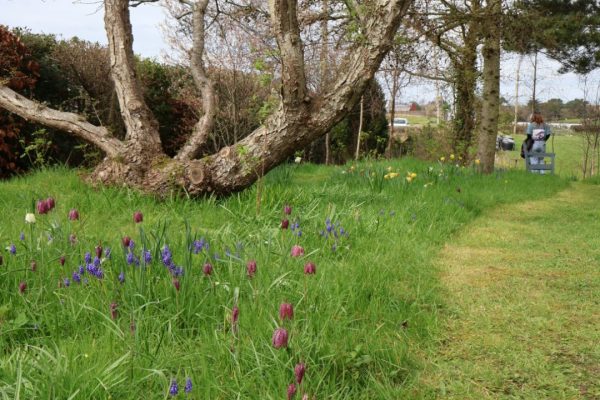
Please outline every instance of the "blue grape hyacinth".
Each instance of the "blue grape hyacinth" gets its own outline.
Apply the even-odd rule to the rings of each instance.
[[[169,393],[171,396],[175,396],[178,394],[179,390],[178,385],[175,379],[172,379],[171,382],[170,386]]]

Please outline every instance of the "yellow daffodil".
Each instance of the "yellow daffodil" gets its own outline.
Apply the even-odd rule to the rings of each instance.
[[[440,161],[443,162],[445,161],[445,157],[443,155],[441,158],[440,156]]]
[[[451,154],[450,157],[451,160],[454,160],[455,158],[454,154]]]
[[[410,183],[412,182],[413,178],[409,176],[407,176],[406,179],[407,182]]]
[[[417,177],[417,174],[413,172],[414,173],[410,173],[410,177],[413,178],[413,179]]]
[[[392,167],[390,166],[388,166],[387,169],[388,172],[391,172],[392,171]]]
[[[475,162],[476,165],[480,165],[480,160],[478,159],[476,159]]]

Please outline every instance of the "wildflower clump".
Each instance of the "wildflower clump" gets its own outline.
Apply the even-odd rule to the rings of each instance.
[[[391,171],[384,175],[384,179],[388,180],[393,179],[399,176],[399,173]]]
[[[410,172],[407,172],[406,181],[409,183],[416,179],[417,175],[416,173],[412,172],[408,171]]]

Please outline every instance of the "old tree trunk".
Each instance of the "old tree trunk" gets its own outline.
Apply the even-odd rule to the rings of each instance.
[[[391,46],[393,38],[411,0],[375,0],[355,16],[365,39],[355,44],[347,54],[339,74],[323,93],[313,94],[307,89],[303,47],[297,15],[298,0],[269,0],[272,33],[279,47],[281,63],[281,88],[279,105],[264,124],[244,139],[211,155],[196,159],[212,131],[215,111],[214,89],[204,65],[205,18],[208,0],[181,0],[189,7],[194,19],[193,46],[191,53],[192,75],[203,100],[201,116],[190,137],[174,158],[168,157],[163,150],[158,132],[158,124],[145,102],[134,71],[133,38],[130,20],[128,0],[105,0],[105,25],[108,38],[112,77],[127,134],[123,140],[116,139],[105,127],[91,125],[81,116],[52,109],[28,99],[5,86],[0,86],[0,107],[29,120],[68,132],[95,145],[105,153],[106,157],[90,176],[93,181],[108,184],[126,185],[161,195],[176,189],[185,190],[189,195],[196,196],[211,193],[226,194],[241,190],[251,185],[262,173],[270,170],[288,158],[295,150],[306,146],[330,130],[359,100],[368,82],[373,76]]]
[[[485,33],[484,46],[482,50],[483,60],[483,88],[481,117],[478,150],[477,155],[481,162],[480,167],[483,173],[490,173],[494,171],[496,137],[498,130],[499,104],[500,78],[500,67],[501,11],[501,0],[490,0],[488,3],[489,15],[488,23],[485,28]]]

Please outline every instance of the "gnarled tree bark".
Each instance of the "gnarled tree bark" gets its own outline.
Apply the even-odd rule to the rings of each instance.
[[[281,97],[279,105],[262,126],[241,141],[200,159],[194,159],[210,132],[214,113],[214,91],[205,71],[202,58],[204,43],[204,16],[208,0],[181,1],[193,7],[195,25],[192,58],[194,80],[202,93],[204,113],[190,138],[175,158],[168,158],[162,149],[156,122],[144,101],[134,72],[131,27],[127,0],[105,0],[105,20],[111,59],[111,75],[114,80],[120,107],[127,132],[124,140],[117,140],[104,128],[91,125],[76,115],[48,109],[34,103],[4,87],[0,87],[0,106],[31,120],[70,132],[102,149],[107,156],[95,170],[90,179],[110,184],[126,185],[162,195],[178,190],[185,191],[192,196],[214,193],[222,195],[241,190],[251,185],[263,173],[275,167],[293,154],[327,132],[355,106],[392,44],[392,40],[408,7],[412,0],[374,0],[360,14],[361,38],[348,53],[337,77],[323,94],[309,94],[306,84],[303,49],[297,14],[297,0],[270,0],[272,30],[281,53]]]
[[[477,155],[481,162],[480,167],[483,173],[490,173],[494,171],[496,138],[498,131],[499,104],[500,90],[500,53],[501,49],[500,45],[501,33],[501,0],[489,0],[487,7],[490,17],[487,24],[484,29],[485,37],[482,51],[483,59],[483,83],[482,106],[478,150]]]

